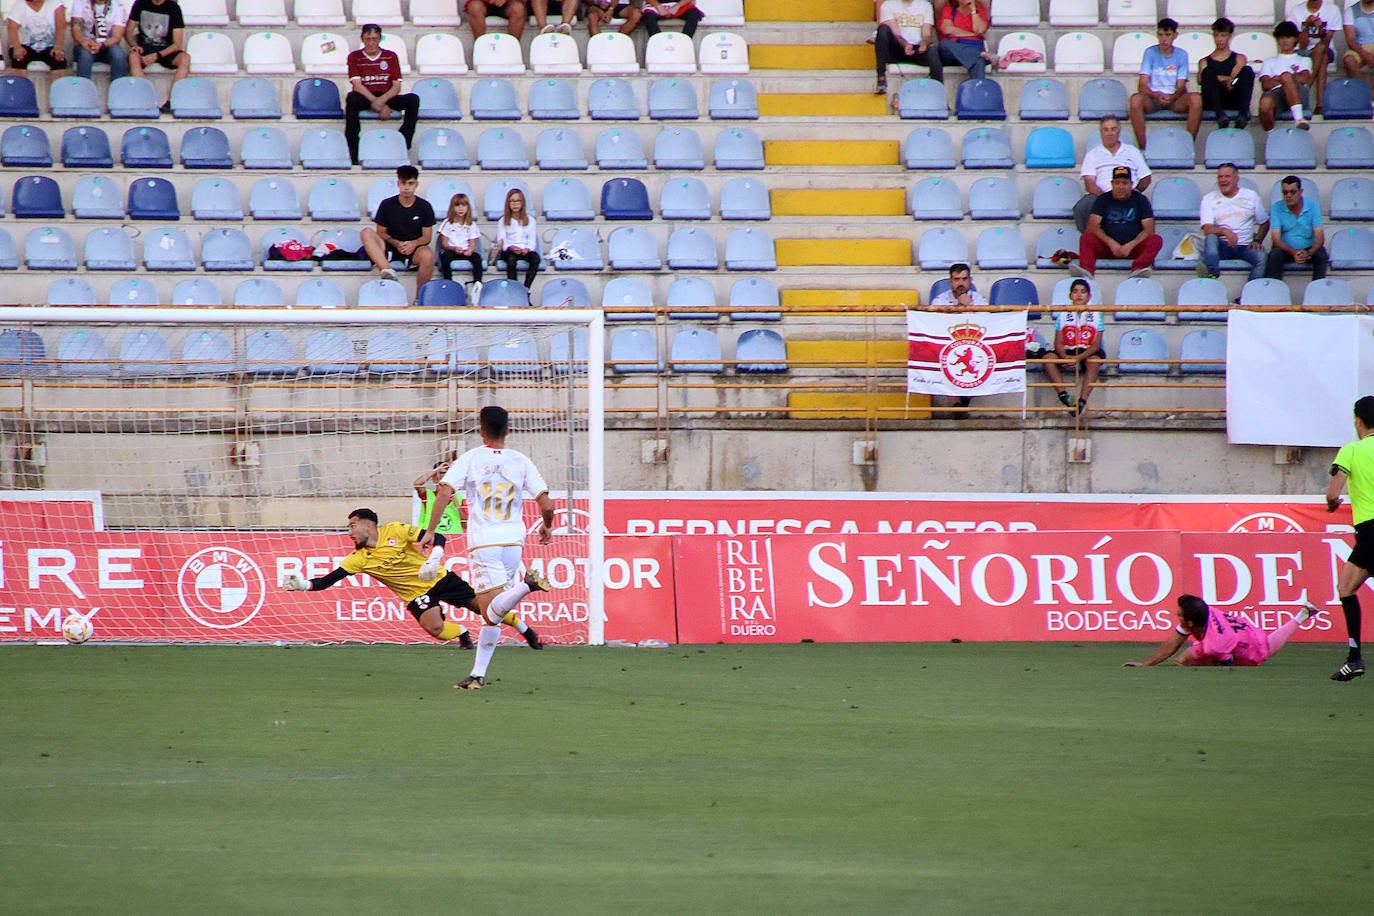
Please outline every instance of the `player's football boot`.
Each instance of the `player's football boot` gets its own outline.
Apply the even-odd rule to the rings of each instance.
[[[464,632],[460,633],[458,639],[461,650],[474,650],[474,645],[470,631],[464,630]]]
[[[532,649],[540,650],[544,647],[537,634],[532,627],[527,627],[526,631],[521,635]]]
[[[551,591],[550,585],[546,578],[538,571],[531,568],[525,574],[524,581],[531,592],[540,591],[546,592]]]
[[[479,676],[469,676],[460,682],[454,685],[454,689],[459,690],[481,690],[484,686],[484,678]]]
[[[1362,660],[1344,662],[1331,677],[1332,680],[1340,682],[1348,682],[1365,674],[1365,666]]]

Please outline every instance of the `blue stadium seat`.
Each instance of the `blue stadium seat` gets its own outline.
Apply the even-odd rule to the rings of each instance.
[[[951,264],[971,261],[967,242],[960,230],[944,227],[937,227],[924,231],[918,245],[917,260],[922,270],[946,270]]]
[[[101,128],[89,125],[82,125],[67,129],[64,133],[61,144],[61,157],[65,168],[113,168],[113,157],[108,137]]]
[[[1046,127],[1033,128],[1026,140],[1025,155],[1025,164],[1027,168],[1050,168],[1069,169],[1074,167],[1076,162],[1073,137],[1068,131],[1061,127]]]
[[[551,221],[582,220],[593,220],[595,215],[590,192],[585,183],[576,178],[563,177],[552,181],[544,186],[543,208],[544,218]]]
[[[0,77],[0,118],[36,118],[40,116],[34,84],[27,77],[14,75]]]
[[[1304,198],[1319,203],[1321,196],[1319,187],[1313,177],[1305,176],[1299,177]],[[1267,202],[1270,207],[1282,201],[1282,179],[1277,179],[1273,182]],[[1322,208],[1324,213],[1326,208]]]
[[[1040,303],[1037,288],[1033,281],[1023,276],[1000,278],[994,282],[988,293],[989,304],[1002,306],[1019,305],[1039,307]],[[1029,319],[1034,320],[1040,316],[1033,312]]]
[[[197,182],[192,192],[191,207],[192,216],[196,219],[205,220],[242,220],[244,215],[242,200],[238,187],[234,182],[224,178],[204,178]]]
[[[1024,270],[1028,266],[1024,242],[1016,226],[998,226],[985,229],[978,237],[975,248],[976,261],[981,270]]]
[[[770,271],[777,269],[776,253],[774,243],[770,234],[762,229],[750,227],[732,230],[726,240],[724,261],[727,270]]]
[[[642,328],[620,328],[611,334],[608,357],[613,372],[619,374],[642,373],[654,373],[662,371],[663,365],[658,353],[654,331]]]
[[[354,357],[353,342],[342,332],[331,330],[322,330],[312,334],[307,338],[304,354],[306,372],[311,375],[356,374],[359,368]]]
[[[601,131],[595,141],[595,155],[598,167],[605,169],[635,170],[648,169],[648,164],[642,139],[633,129],[615,127]]]
[[[339,87],[330,79],[312,77],[300,80],[295,84],[292,94],[292,108],[294,116],[298,119],[310,119],[343,120],[344,114]]]
[[[214,80],[201,77],[193,77],[174,83],[171,89],[170,102],[174,117],[180,119],[215,120],[222,118],[223,114],[220,106],[217,85]]]
[[[1064,83],[1058,79],[1046,77],[1037,77],[1028,80],[1022,87],[1019,105],[1019,115],[1022,120],[1067,120],[1070,115],[1068,90]]]
[[[520,120],[522,113],[514,84],[509,79],[483,78],[471,83],[469,106],[472,117],[477,120]]]
[[[476,158],[479,166],[486,170],[526,170],[530,165],[522,136],[515,128],[501,127],[484,130],[478,138]]]
[[[1356,304],[1356,298],[1350,285],[1345,279],[1328,278],[1310,281],[1303,290],[1302,304],[1306,306],[1325,306],[1348,307]]]
[[[112,285],[108,301],[109,306],[140,307],[138,306],[155,306],[161,304],[160,298],[156,285],[146,280],[135,278],[126,278],[117,281]]]
[[[107,177],[99,176],[83,176],[74,187],[72,201],[72,212],[77,219],[94,219],[121,220],[125,217],[123,192],[116,182]]]
[[[88,271],[137,271],[139,267],[139,259],[133,251],[133,237],[119,227],[109,227],[105,226],[87,233],[85,244],[85,253],[81,259]]]
[[[1177,294],[1177,305],[1182,306],[1204,306],[1227,307],[1231,304],[1226,284],[1217,278],[1190,278],[1182,283]],[[1226,311],[1201,311],[1197,312],[1179,311],[1176,317],[1181,321],[1227,321]]]
[[[1208,135],[1204,145],[1204,166],[1209,169],[1214,169],[1226,162],[1234,163],[1238,168],[1254,168],[1256,164],[1256,154],[1253,136],[1247,131],[1229,128],[1214,131]]]
[[[1154,129],[1148,133],[1146,146],[1143,153],[1147,163],[1152,169],[1193,169],[1196,164],[1196,152],[1193,138],[1182,128],[1168,126]],[[1253,164],[1253,149],[1251,159]]]
[[[436,127],[425,130],[418,139],[417,150],[417,163],[423,169],[468,169],[471,165],[464,139],[458,131],[444,127]]]
[[[1374,232],[1362,227],[1350,227],[1334,230],[1328,237],[1330,257],[1330,267],[1335,270],[1374,270]]]
[[[297,287],[295,305],[299,307],[328,308],[343,308],[348,305],[343,288],[334,280],[318,278],[312,278],[304,281]]]
[[[530,85],[528,102],[530,117],[536,120],[577,120],[581,115],[577,105],[575,86],[567,80],[558,78],[541,78]]]
[[[275,127],[259,127],[245,132],[241,142],[240,158],[245,169],[291,169],[294,164],[289,140],[283,131]]]
[[[51,82],[49,105],[52,116],[56,118],[100,118],[104,112],[102,102],[97,88],[92,80],[76,76],[64,76],[56,79]]]
[[[282,113],[278,92],[274,84],[260,77],[239,78],[231,87],[230,104],[231,115],[236,119],[281,119]]]
[[[1327,169],[1363,169],[1374,168],[1374,133],[1363,127],[1339,126],[1333,128],[1328,135],[1325,150],[1325,161]]]
[[[684,126],[665,127],[655,138],[653,156],[655,169],[700,170],[705,168],[704,155],[701,138],[692,128]]]
[[[1096,121],[1110,113],[1123,120],[1128,117],[1128,94],[1126,88],[1118,79],[1105,77],[1090,80],[1082,84],[1079,89],[1078,106],[1078,118],[1083,121]]]
[[[0,138],[0,162],[6,167],[51,167],[53,163],[48,137],[45,131],[38,125],[12,125],[4,130]]]
[[[603,184],[601,192],[601,214],[607,220],[652,220],[653,216],[646,187],[640,180],[632,178],[613,178]]]
[[[102,335],[94,329],[74,329],[63,333],[58,342],[56,357],[58,372],[63,375],[82,377],[106,377],[111,371],[108,348]]]
[[[272,376],[293,375],[300,369],[294,358],[294,354],[290,338],[280,331],[261,330],[250,333],[245,341],[245,368],[248,374],[256,376]]]
[[[409,153],[405,140],[398,130],[384,129],[375,129],[362,132],[359,142],[359,161],[363,169],[380,169],[393,170],[398,167],[410,164]]]
[[[187,169],[232,169],[233,160],[228,139],[224,132],[214,127],[197,127],[183,133],[180,153],[182,164]]]
[[[201,329],[190,332],[183,341],[180,360],[182,371],[189,376],[219,376],[230,375],[236,371],[232,344],[224,333],[216,330]]]
[[[1169,348],[1164,336],[1157,330],[1145,328],[1133,328],[1124,332],[1119,339],[1116,358],[1120,361],[1117,366],[1117,371],[1124,374],[1168,374],[1169,368],[1167,361],[1169,357]]]
[[[129,187],[127,208],[131,219],[162,220],[177,220],[181,218],[175,188],[169,180],[155,177],[143,177],[134,180]]]
[[[525,307],[530,305],[528,291],[520,282],[502,278],[486,281],[483,285],[480,292],[480,305],[484,308],[512,308]]]
[[[240,228],[217,228],[207,233],[203,238],[201,258],[204,269],[208,271],[244,271],[253,270],[256,266],[251,242],[248,237]]]
[[[333,129],[312,127],[303,134],[300,146],[300,158],[302,167],[308,169],[347,170],[353,167],[346,140],[341,132]],[[245,167],[250,167],[245,159]]]
[[[904,119],[945,120],[950,116],[945,86],[941,83],[929,78],[906,79],[899,89],[897,101],[898,115]]]
[[[664,182],[660,195],[659,211],[663,219],[674,220],[709,220],[712,215],[710,195],[704,183],[699,179],[691,177],[675,178]]]
[[[715,288],[709,280],[699,277],[680,277],[674,279],[669,286],[664,304],[670,309],[694,309],[690,311],[669,312],[669,320],[706,320],[715,321],[718,316],[714,311],[706,311],[717,306]]]
[[[601,270],[604,266],[599,243],[595,234],[591,229],[579,227],[566,227],[558,230],[554,235],[549,248],[549,257],[555,270]]]
[[[1061,176],[1043,178],[1038,181],[1033,192],[1031,210],[1032,217],[1036,219],[1066,219],[1072,216],[1073,207],[1083,194],[1083,184]]]
[[[351,182],[340,178],[320,178],[311,185],[308,195],[307,205],[311,218],[318,221],[359,221],[362,217],[358,195]]]
[[[370,373],[379,376],[386,376],[418,374],[423,369],[418,360],[418,350],[415,340],[405,331],[389,328],[374,331],[366,342],[365,359]],[[371,283],[388,283],[400,287],[393,281],[378,281]],[[365,294],[360,290],[360,305]]]
[[[969,195],[969,215],[973,219],[1019,220],[1021,216],[1017,189],[1013,180],[1009,177],[978,178],[971,184]]]
[[[556,127],[543,130],[536,139],[535,158],[540,169],[557,170],[583,170],[588,168],[588,163],[580,134],[575,129]]]
[[[533,208],[532,195],[527,182],[518,179],[508,178],[504,178],[489,182],[484,190],[483,201],[483,211],[487,219],[492,220],[500,219],[504,212],[504,201],[510,190],[514,188],[519,188],[526,198],[527,206]],[[448,210],[446,201],[442,211]],[[441,211],[436,207],[436,214]]]
[[[296,186],[290,178],[262,178],[250,188],[249,209],[254,219],[263,220],[288,220],[299,221],[302,217],[302,211]]]
[[[614,311],[606,314],[606,321],[653,320],[653,301],[652,292],[647,282],[641,279],[621,276],[608,281],[603,289],[601,304],[603,310],[608,308],[623,309],[637,309],[637,311]]]
[[[641,228],[629,226],[615,228],[609,235],[607,260],[612,270],[656,270],[662,268],[662,261],[659,257],[656,240],[653,234]]]
[[[144,266],[150,270],[188,271],[196,269],[196,261],[192,244],[188,235],[183,230],[171,228],[161,228],[144,235]]]
[[[308,272],[314,268],[314,261],[309,258],[294,261],[272,256],[271,249],[277,245],[279,250],[285,242],[296,242],[303,245],[309,245],[310,243],[304,232],[297,228],[279,227],[271,230],[263,235],[260,246],[261,264],[265,270],[276,271]]]
[[[392,307],[405,307],[409,305],[409,298],[404,286],[398,281],[377,279],[365,282],[359,289],[357,304],[359,308]]]
[[[12,193],[12,211],[15,218],[26,219],[38,218],[56,220],[61,220],[65,215],[59,186],[55,180],[46,176],[26,176],[15,180]]]
[[[139,126],[128,129],[123,136],[121,144],[121,162],[124,168],[172,168],[174,163],[168,139],[166,133],[159,128],[147,126]]]
[[[679,373],[703,373],[718,374],[724,372],[724,366],[721,360],[721,345],[715,333],[708,328],[687,328],[676,332],[671,340],[670,349],[670,364],[673,371]]]
[[[1277,127],[1266,134],[1265,155],[1265,167],[1271,169],[1313,169],[1317,168],[1315,143],[1310,131],[1299,130],[1295,127]]]
[[[737,280],[731,286],[729,302],[730,307],[742,310],[731,312],[729,316],[733,321],[781,321],[780,300],[779,293],[772,282],[763,277],[749,277]]]
[[[420,120],[461,120],[462,113],[457,89],[450,80],[438,78],[427,78],[416,81],[409,90],[419,97],[420,103],[418,116]]]
[[[1287,308],[1293,305],[1291,290],[1284,281],[1265,278],[1247,281],[1243,286],[1240,297],[1240,305],[1247,308],[1260,307],[1272,307]]]
[[[759,134],[748,128],[737,127],[721,132],[717,136],[714,147],[714,162],[715,168],[724,170],[763,169],[765,165],[763,142]]]
[[[168,341],[161,333],[147,330],[135,330],[124,333],[120,338],[118,357],[122,374],[132,376],[171,376],[177,374],[177,367],[171,362],[171,351]]]
[[[49,284],[46,296],[46,304],[50,306],[95,306],[98,301],[94,290],[90,283],[84,279],[75,277],[56,279]]]
[[[649,85],[647,103],[649,118],[655,120],[690,120],[699,118],[698,101],[693,83],[685,78],[671,76],[653,80]]]
[[[482,365],[476,344],[471,335],[464,332],[454,332],[444,329],[437,329],[426,338],[423,346],[425,367],[428,371],[438,376],[443,376],[451,374],[474,375],[481,371]]]
[[[440,279],[432,279],[424,284],[417,292],[417,305],[433,307],[454,307],[465,306],[469,303],[463,283],[457,281]]]
[[[570,277],[555,277],[545,282],[541,288],[540,307],[579,308],[591,308],[591,300],[587,288],[580,280]]]
[[[1057,264],[1051,260],[1052,255],[1059,250],[1065,250],[1077,254],[1081,234],[1071,226],[1057,226],[1045,230],[1038,235],[1035,251],[1037,267],[1050,270],[1063,269],[1062,265]]]
[[[1161,252],[1156,257],[1152,267],[1156,270],[1195,270],[1198,262],[1197,256],[1174,258],[1174,253],[1185,238],[1192,233],[1191,227],[1162,225],[1157,224],[1157,231],[1162,240]]]
[[[1152,208],[1156,219],[1174,219],[1195,220],[1198,216],[1203,192],[1193,179],[1185,176],[1163,177],[1153,185]]]
[[[639,120],[641,112],[632,87],[627,80],[609,77],[594,80],[588,88],[588,114],[594,120]]]
[[[1180,370],[1183,375],[1200,374],[1224,374],[1226,370],[1226,332],[1219,330],[1204,329],[1190,332],[1184,336],[1180,343]],[[1202,360],[1221,360],[1221,362],[1199,362]]]
[[[570,354],[572,363],[571,370],[579,374],[585,374],[587,370],[589,349],[587,331],[583,328],[579,328],[572,332],[571,343],[567,334],[559,334],[550,340],[550,367],[556,374],[565,375],[569,372]]]
[[[771,200],[768,189],[760,179],[751,177],[737,177],[727,181],[721,188],[720,215],[723,220],[771,220]]]
[[[671,232],[667,244],[667,264],[670,269],[679,270],[716,270],[719,266],[715,239],[709,231],[695,227],[681,227]]]
[[[708,109],[709,117],[714,120],[757,120],[759,116],[756,88],[750,81],[741,77],[731,77],[717,80],[711,85],[708,101]]]
[[[1369,221],[1374,220],[1374,180],[1360,176],[1340,179],[1332,186],[1331,203],[1327,217],[1332,220],[1346,220]]]
[[[16,270],[19,265],[19,257],[14,240],[7,230],[0,228],[0,270]]]
[[[489,347],[487,362],[491,372],[498,377],[519,374],[536,374],[541,372],[544,365],[539,355],[536,341],[525,332],[513,331],[505,331],[494,338]]]
[[[965,169],[997,168],[1002,169],[1012,169],[1013,165],[1010,138],[1006,131],[996,127],[970,129],[965,135],[961,147],[961,160]]]
[[[285,304],[282,289],[273,281],[263,278],[253,277],[240,282],[235,289],[233,304],[237,306],[264,307],[281,307]]]
[[[1152,321],[1163,322],[1166,316],[1164,311],[1152,309],[1166,304],[1165,290],[1160,282],[1150,277],[1132,277],[1120,282],[1114,293],[1114,301],[1120,310],[1114,316],[1117,321]]]
[[[952,137],[941,128],[921,128],[913,131],[905,138],[902,148],[902,157],[905,168],[913,170],[952,169],[956,168],[956,162]]]
[[[955,111],[958,120],[1006,120],[1006,114],[1001,86],[993,79],[970,79],[960,83],[956,91]]]
[[[125,76],[114,80],[110,83],[107,93],[107,107],[111,118],[123,119],[156,120],[160,115],[157,92],[150,80],[140,77]]]
[[[1334,78],[1327,82],[1322,100],[1322,116],[1324,121],[1341,119],[1370,120],[1374,115],[1374,104],[1371,100],[1370,86],[1362,80],[1343,78]]]
[[[217,285],[208,280],[196,278],[183,280],[177,283],[173,291],[170,304],[188,306],[217,306],[223,304],[222,295]]]

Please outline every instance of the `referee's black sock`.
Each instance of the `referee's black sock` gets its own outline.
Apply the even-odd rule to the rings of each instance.
[[[1348,660],[1353,662],[1361,659],[1360,639],[1361,635],[1361,608],[1357,594],[1341,597],[1341,603],[1345,618],[1349,640],[1349,649]]]

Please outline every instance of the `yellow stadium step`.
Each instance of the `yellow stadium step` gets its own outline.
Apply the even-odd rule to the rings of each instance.
[[[764,116],[803,117],[854,116],[885,116],[888,112],[888,103],[885,96],[878,96],[871,93],[765,93],[758,96],[759,112]]]
[[[910,267],[912,263],[912,246],[910,240],[881,238],[859,239],[776,239],[775,246],[778,267],[823,265],[832,266],[893,266]]]
[[[896,420],[905,419],[929,419],[931,396],[922,394],[910,394],[900,391],[857,392],[839,391],[795,391],[788,394],[788,416],[793,419],[850,419],[863,418]]]
[[[873,20],[873,4],[868,0],[794,0],[744,0],[746,22],[869,22]]]
[[[875,70],[875,59],[873,47],[867,44],[847,45],[771,45],[762,44],[749,46],[749,63],[751,71],[764,70],[862,70],[871,72]]]
[[[919,291],[912,289],[783,289],[780,294],[780,303],[784,310],[834,309],[846,307],[899,306],[913,307],[922,303]]]
[[[845,166],[877,165],[897,167],[900,145],[897,140],[810,141],[766,140],[764,144],[765,160],[766,165]]]
[[[775,189],[769,192],[773,216],[901,216],[906,215],[906,192],[901,189]]]

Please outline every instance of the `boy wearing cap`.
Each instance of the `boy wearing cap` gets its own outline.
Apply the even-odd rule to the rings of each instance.
[[[348,53],[347,67],[351,88],[345,99],[345,135],[353,164],[359,164],[360,113],[370,108],[382,120],[389,120],[396,111],[402,112],[403,119],[400,131],[409,149],[414,135],[420,103],[419,97],[412,93],[401,93],[400,63],[397,53],[381,48],[382,28],[373,22],[362,26],[361,33],[362,48]]]
[[[1154,258],[1162,248],[1162,238],[1155,233],[1155,223],[1150,200],[1134,188],[1132,172],[1127,166],[1115,166],[1111,174],[1111,190],[1097,198],[1090,213],[1086,230],[1080,237],[1079,262],[1069,267],[1075,276],[1094,276],[1098,257],[1132,259],[1132,277],[1149,276]]]

